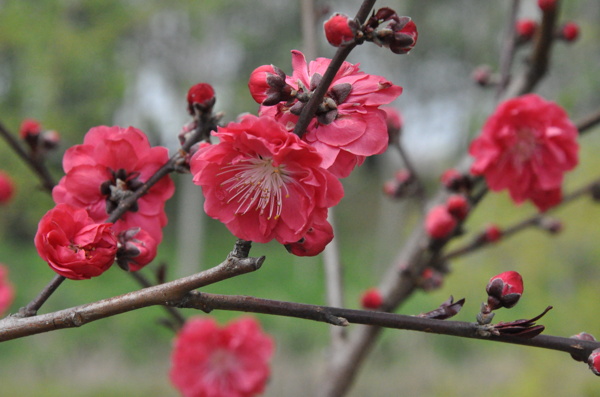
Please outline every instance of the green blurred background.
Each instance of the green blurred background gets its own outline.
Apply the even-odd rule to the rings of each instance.
[[[56,181],[61,175],[61,152],[80,142],[89,128],[98,125],[133,125],[145,131],[154,143],[176,149],[178,131],[187,120],[185,95],[190,85],[202,81],[211,83],[217,91],[216,110],[225,112],[225,122],[257,108],[247,91],[247,78],[255,66],[274,64],[291,74],[289,49],[304,49],[300,22],[301,2],[222,0],[183,1],[47,0],[30,1],[0,0],[0,121],[16,134],[22,118],[38,118],[45,128],[60,131],[63,146],[47,160]],[[498,65],[500,39],[509,2],[415,0],[380,3],[414,19],[420,31],[418,46],[407,56],[398,56],[369,44],[357,49],[349,58],[368,73],[379,74],[404,87],[404,94],[393,104],[405,115],[404,142],[432,193],[442,170],[454,164],[494,105],[493,93],[474,86],[469,77],[475,65]],[[471,322],[485,296],[484,285],[493,274],[516,269],[525,279],[525,296],[516,308],[497,314],[498,321],[535,316],[549,304],[555,307],[542,321],[551,335],[569,336],[584,330],[600,337],[599,303],[600,208],[588,199],[582,199],[551,214],[564,222],[564,231],[556,236],[532,229],[502,243],[452,262],[451,271],[440,290],[418,293],[398,311],[410,315],[433,309],[451,294],[468,302],[457,319]],[[453,396],[506,395],[599,396],[600,383],[584,366],[561,353],[432,335],[387,330],[369,358],[352,391],[351,396],[426,395]],[[149,308],[92,323],[78,329],[59,331],[0,344],[0,394],[10,396],[176,396],[167,379],[172,332],[157,324],[163,313],[160,308]],[[335,212],[344,269],[347,307],[357,308],[361,291],[376,284],[418,218],[418,207],[411,202],[393,202],[381,195],[381,186],[402,163],[393,151],[370,161],[344,181],[346,196]],[[54,205],[30,171],[3,143],[0,147],[0,168],[10,173],[18,186],[15,200],[0,209],[0,259],[8,268],[17,293],[11,312],[26,304],[55,275],[37,255],[32,243],[39,218]],[[552,58],[552,70],[537,92],[563,105],[575,121],[596,109],[600,101],[598,0],[564,1],[561,21],[574,20],[580,24],[583,36],[574,45],[556,44]],[[169,221],[156,263],[168,263],[170,277],[182,276],[222,262],[235,240],[220,223],[203,217],[201,191],[191,184],[189,175],[177,175],[178,192],[167,204]],[[277,349],[268,396],[304,396],[323,372],[329,331],[326,325],[300,320],[259,316],[264,328],[276,338]],[[318,304],[324,304],[323,272],[320,258],[294,258],[276,243],[254,246],[252,254],[268,256],[262,270],[206,288],[209,292],[238,294]],[[100,278],[63,284],[42,309],[52,311],[120,294],[139,288],[131,278],[115,266]],[[535,211],[530,204],[514,207],[505,193],[489,195],[465,226],[473,233],[492,221],[506,227]],[[581,166],[567,176],[566,191],[598,176],[600,139],[597,128],[582,138]],[[317,1],[317,56],[331,56],[334,51],[321,37],[320,24],[334,11],[353,15],[361,2],[355,1]],[[539,17],[534,0],[523,0],[521,16]],[[223,323],[239,313],[212,313]],[[525,62],[525,51],[517,52],[516,67]],[[145,273],[151,277],[154,264]]]

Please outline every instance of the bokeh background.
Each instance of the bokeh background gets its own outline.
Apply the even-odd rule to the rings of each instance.
[[[61,151],[80,142],[89,128],[99,125],[132,125],[145,131],[154,143],[176,150],[178,130],[188,121],[185,98],[188,87],[200,81],[211,83],[217,92],[216,110],[225,112],[224,121],[232,121],[238,114],[258,110],[245,85],[252,69],[264,64],[275,64],[290,74],[290,49],[302,49],[316,56],[330,57],[334,52],[321,35],[322,22],[334,11],[354,15],[360,1],[311,1],[316,13],[315,41],[310,43],[302,36],[301,14],[308,0],[282,2],[274,0],[141,1],[137,0],[0,0],[0,121],[16,134],[22,118],[38,118],[45,128],[60,131],[62,147],[47,160],[56,181],[61,175]],[[431,193],[436,190],[440,173],[463,156],[468,144],[495,105],[493,90],[483,90],[471,82],[471,70],[483,63],[496,68],[509,1],[441,0],[380,2],[375,7],[389,6],[413,18],[419,29],[419,43],[408,56],[399,56],[370,44],[357,48],[348,59],[368,73],[382,75],[405,89],[403,94],[394,104],[404,115],[403,141]],[[457,320],[474,321],[488,278],[504,270],[518,270],[525,279],[525,296],[516,308],[497,314],[498,321],[535,316],[549,304],[555,307],[542,321],[549,334],[567,336],[584,331],[600,336],[598,305],[600,301],[600,207],[589,199],[582,199],[550,214],[564,222],[564,231],[555,237],[533,228],[499,244],[451,262],[451,271],[440,290],[416,293],[398,312],[414,315],[434,308],[451,294],[467,301]],[[352,396],[424,395],[455,396],[540,396],[592,396],[600,394],[600,383],[584,366],[561,353],[425,334],[386,330],[350,392]],[[167,379],[172,332],[157,323],[163,315],[161,308],[149,308],[92,323],[79,329],[64,330],[0,344],[1,395],[30,396],[176,396]],[[392,151],[369,161],[344,182],[346,196],[336,210],[337,233],[344,270],[346,306],[356,309],[361,291],[376,284],[418,219],[418,206],[413,203],[392,201],[381,194],[381,185],[402,165],[396,153]],[[0,144],[0,168],[12,174],[18,188],[13,202],[0,208],[0,261],[7,266],[18,293],[11,312],[26,304],[55,275],[36,254],[32,241],[40,217],[54,205],[50,197],[40,189],[38,181],[5,144]],[[575,121],[597,109],[600,102],[600,9],[597,0],[570,0],[563,3],[561,21],[575,20],[583,32],[575,45],[557,43],[553,50],[551,71],[536,92],[563,105]],[[169,224],[156,262],[145,271],[149,277],[158,263],[167,263],[170,278],[187,275],[222,262],[235,240],[221,224],[202,215],[202,194],[187,175],[176,175],[177,193],[168,203]],[[268,396],[307,396],[323,374],[329,330],[326,325],[302,320],[257,316],[278,342]],[[211,292],[252,295],[264,298],[323,304],[325,295],[321,258],[294,258],[276,243],[254,246],[252,254],[268,256],[262,270],[206,288]],[[57,310],[138,289],[136,283],[116,266],[97,279],[65,283],[44,306],[43,311]],[[515,207],[503,193],[489,195],[466,224],[467,232],[476,232],[491,221],[505,227],[535,212],[530,204]],[[582,137],[581,164],[566,180],[566,191],[598,176],[600,139],[597,128]],[[522,0],[520,17],[540,18],[535,0]],[[526,62],[526,49],[516,53],[516,70]],[[241,314],[220,312],[211,314],[224,322]]]

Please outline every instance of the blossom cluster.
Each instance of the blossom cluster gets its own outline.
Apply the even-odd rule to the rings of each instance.
[[[401,94],[402,89],[383,78],[360,71],[359,66],[344,62],[332,81],[323,100],[302,136],[295,135],[294,129],[306,104],[312,96],[332,60],[321,57],[308,64],[302,52],[292,51],[293,75],[288,76],[280,69],[272,65],[259,66],[250,76],[249,87],[251,95],[261,105],[257,116],[246,115],[214,132],[220,143],[203,145],[191,158],[190,165],[194,183],[202,187],[205,200],[204,211],[210,216],[221,221],[238,238],[258,242],[279,241],[292,253],[299,256],[316,255],[333,239],[333,229],[327,220],[328,209],[336,205],[344,195],[340,179],[347,176],[369,156],[382,153],[388,146],[386,114],[379,106],[392,102]]]
[[[168,159],[167,149],[162,147],[151,147],[147,137],[142,131],[132,127],[126,128],[101,126],[92,128],[85,136],[83,143],[69,148],[63,158],[63,167],[66,174],[51,193],[57,207],[50,210],[40,221],[35,239],[35,243],[39,254],[56,273],[71,279],[86,279],[102,274],[116,261],[127,270],[138,270],[152,260],[156,253],[156,247],[162,239],[162,228],[168,223],[163,204],[174,193],[174,185],[168,176],[161,179],[142,196],[118,219],[113,222],[106,222],[112,212],[148,180]]]

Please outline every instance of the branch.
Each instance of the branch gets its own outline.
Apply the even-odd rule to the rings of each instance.
[[[558,8],[560,3],[558,0],[555,7],[543,12],[542,22],[538,31],[531,56],[528,60],[528,65],[527,69],[506,91],[505,97],[514,97],[522,95],[532,91],[537,84],[547,73],[552,44],[554,39],[555,28],[558,17]]]
[[[55,312],[32,317],[22,318],[15,316],[10,316],[0,320],[0,342],[60,329],[77,327],[104,318],[150,306],[160,305],[177,306],[190,291],[211,284],[236,276],[258,270],[263,264],[265,257],[253,258],[241,258],[230,255],[226,260],[217,266],[197,274],[155,286],[146,288],[126,294]]]
[[[33,171],[37,175],[41,182],[43,187],[46,191],[51,192],[55,184],[53,179],[45,165],[38,159],[31,156],[22,148],[20,144],[0,121],[0,134],[15,152]]]
[[[304,134],[310,122],[313,118],[316,112],[332,82],[337,72],[351,51],[357,46],[354,42],[345,46],[339,47],[316,89],[311,97],[303,109],[296,124],[293,132],[300,137]],[[366,20],[376,0],[364,0],[355,18],[361,25]]]
[[[510,81],[510,73],[514,58],[516,46],[515,25],[521,0],[512,0],[510,11],[508,15],[504,34],[502,51],[500,61],[500,78],[497,87],[496,95],[499,99]]]
[[[199,309],[208,313],[214,310],[221,310],[240,311],[306,319],[342,326],[350,324],[361,324],[388,328],[409,330],[468,338],[494,341],[535,347],[566,352],[585,361],[591,352],[600,346],[600,341],[587,341],[548,335],[539,335],[531,339],[509,335],[485,336],[480,325],[476,323],[442,320],[375,311],[347,309],[264,299],[248,296],[236,296],[211,294],[194,291],[185,298],[181,307]]]

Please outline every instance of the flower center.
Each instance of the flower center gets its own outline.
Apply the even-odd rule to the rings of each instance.
[[[529,161],[536,151],[537,147],[537,141],[535,136],[533,132],[529,129],[524,128],[520,129],[516,132],[517,141],[511,150],[511,155],[514,159],[515,163],[520,166]]]
[[[112,178],[102,183],[100,189],[102,195],[106,196],[106,211],[109,215],[116,209],[120,202],[133,194],[143,183],[143,182],[139,180],[139,172],[133,172],[129,173],[123,169],[118,169],[117,171],[111,170],[110,171]],[[129,211],[135,212],[139,209],[136,202],[129,209]]]
[[[294,181],[285,170],[285,164],[275,165],[272,159],[259,157],[247,159],[237,164],[224,167],[222,174],[228,172],[234,172],[233,176],[220,185],[233,195],[227,200],[227,204],[235,200],[239,203],[236,214],[244,214],[253,208],[263,214],[267,213],[267,219],[278,218],[281,214],[284,195],[289,198],[289,192],[286,185]]]

